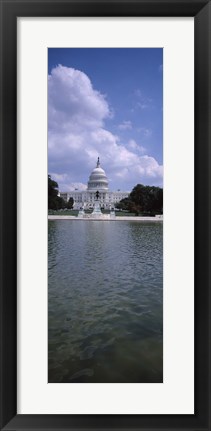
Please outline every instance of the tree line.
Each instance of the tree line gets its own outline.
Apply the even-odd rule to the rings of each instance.
[[[128,211],[137,215],[148,215],[163,214],[163,189],[158,187],[152,186],[145,186],[141,184],[137,184],[133,189],[128,198],[122,199],[116,206],[116,208]]]
[[[73,206],[73,202],[74,204],[73,198],[70,198],[67,203],[62,197],[58,196],[59,191],[58,187],[58,183],[56,181],[52,180],[50,175],[48,175],[48,209],[52,210],[67,209],[71,209]]]
[[[163,214],[163,189],[159,187],[151,186],[145,186],[141,184],[137,184],[127,198],[123,199],[118,203],[116,204],[116,208],[134,213],[137,215],[148,215]],[[74,201],[72,197],[67,202],[62,198],[58,195],[59,191],[58,187],[58,183],[52,179],[50,175],[48,175],[48,209],[53,210],[65,209],[65,208],[69,209],[73,208]]]

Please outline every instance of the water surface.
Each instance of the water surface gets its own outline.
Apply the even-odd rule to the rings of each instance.
[[[49,348],[48,356],[49,382],[125,383],[127,382],[136,383],[162,382],[163,377],[163,222],[104,221],[58,220],[49,222],[49,286],[48,290]]]

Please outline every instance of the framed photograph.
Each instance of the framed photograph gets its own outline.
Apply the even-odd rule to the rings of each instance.
[[[126,2],[26,1],[1,1],[1,211],[1,429],[157,429],[210,430],[210,231],[209,227],[210,211],[210,38],[211,1],[149,1]]]

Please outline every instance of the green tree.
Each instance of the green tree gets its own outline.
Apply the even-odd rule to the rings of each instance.
[[[137,184],[133,189],[129,197],[132,202],[136,204],[140,209],[141,212],[153,215],[156,213],[161,214],[163,211],[163,189],[153,186],[145,186],[141,184]]]
[[[137,184],[133,189],[128,198],[123,199],[117,204],[117,208],[129,211],[129,212],[133,212],[137,215],[142,214],[153,215],[158,214],[162,214],[163,210],[163,189],[153,186],[145,186],[141,184]]]
[[[68,209],[72,209],[73,207],[74,201],[72,197],[71,196],[66,204],[66,208]]]
[[[129,207],[131,202],[129,198],[128,197],[123,199],[122,200],[115,205],[115,206],[117,209],[121,209],[127,211],[129,211]]]
[[[50,175],[48,175],[48,209],[55,210],[61,209],[65,208],[65,202],[62,198],[58,196],[59,191],[58,188],[58,184],[56,181],[52,180]]]

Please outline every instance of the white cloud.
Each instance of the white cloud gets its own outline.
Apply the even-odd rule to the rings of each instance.
[[[53,69],[48,79],[49,99],[49,130],[57,131],[74,132],[101,127],[103,124],[103,120],[110,115],[108,104],[104,95],[93,89],[91,82],[87,75],[81,71],[59,65],[59,66]]]
[[[147,184],[162,185],[163,170],[163,166],[159,165],[157,161],[152,157],[147,156],[143,156],[137,157],[135,163],[131,165],[128,165],[128,167],[116,172],[115,174],[119,179],[119,177],[127,183],[132,187],[138,183]]]
[[[152,130],[147,128],[141,127],[137,129],[137,131],[142,133],[144,136],[144,137],[148,138],[149,137],[152,135]]]
[[[119,124],[118,127],[120,130],[128,130],[132,129],[132,125],[131,121],[123,121],[123,123]]]
[[[132,150],[139,152],[137,153],[142,153],[142,154],[147,150],[142,146],[137,144],[135,140],[134,139],[130,139],[128,143],[128,147]]]
[[[67,191],[72,191],[76,190],[85,191],[87,188],[87,184],[79,183],[71,183],[64,189]]]
[[[87,189],[87,184],[86,184],[79,182],[71,182],[71,176],[67,173],[62,174],[58,174],[54,172],[50,172],[50,174],[51,178],[57,182],[60,185],[59,190],[62,191],[72,191],[77,189],[78,190],[83,190],[83,191]]]
[[[65,174],[59,174],[52,172],[50,174],[53,179],[54,180],[59,183],[61,182],[65,183],[63,182],[67,181],[68,177],[68,174],[64,173]]]
[[[49,172],[59,185],[59,190],[68,191],[76,188],[85,190],[90,172],[94,168],[98,156],[100,156],[102,166],[105,170],[111,183],[110,185],[112,189],[130,190],[137,182],[162,184],[162,172],[161,167],[156,160],[148,156],[143,156],[144,149],[132,139],[125,143],[118,137],[105,128],[105,120],[110,117],[112,111],[104,95],[94,89],[90,80],[86,74],[80,71],[60,65],[53,69],[49,77],[49,125],[48,142]],[[128,120],[122,123],[129,130],[132,125]]]
[[[147,109],[152,108],[152,102],[153,102],[152,98],[145,95],[143,93],[140,89],[136,89],[134,93],[137,100],[136,100],[135,104],[135,108],[139,108],[139,109],[143,110]]]

